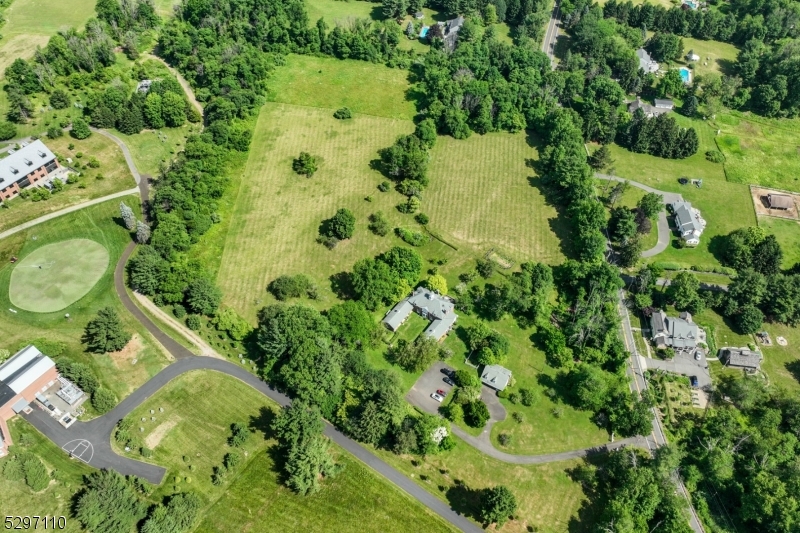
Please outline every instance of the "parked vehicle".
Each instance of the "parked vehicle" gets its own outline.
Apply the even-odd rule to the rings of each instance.
[[[690,383],[692,387],[696,388],[700,385],[696,376],[690,376]]]
[[[695,354],[695,359],[698,361],[700,361],[702,358],[701,352],[700,351],[696,351]]]
[[[432,398],[436,401],[441,403],[442,402],[444,398],[438,394],[437,393],[433,393],[429,396]]]
[[[443,398],[447,396],[447,392],[446,392],[443,390],[440,389],[436,391],[436,393],[443,397]]]
[[[454,376],[455,372],[452,370],[448,368],[443,368],[442,367],[441,372],[447,376],[452,378]]]
[[[455,384],[453,380],[449,377],[445,377],[444,379],[443,377],[443,381],[450,386],[455,386]]]

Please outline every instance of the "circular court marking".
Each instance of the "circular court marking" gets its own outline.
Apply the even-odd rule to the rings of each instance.
[[[109,265],[109,254],[105,247],[95,241],[87,239],[72,239],[40,247],[29,254],[16,264],[11,274],[9,290],[9,298],[15,306],[28,311],[43,313],[55,312],[65,308],[87,294],[103,275]]]
[[[71,457],[76,458],[88,464],[90,463],[93,457],[93,445],[88,441],[84,439],[75,439],[65,444],[62,449],[69,453]]]

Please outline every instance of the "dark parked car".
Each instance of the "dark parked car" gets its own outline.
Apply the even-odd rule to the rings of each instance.
[[[690,382],[691,386],[695,388],[698,387],[699,383],[697,377],[695,376],[690,376]]]
[[[455,386],[455,384],[453,380],[449,377],[446,377],[442,379],[445,383],[451,386]]]
[[[454,376],[455,372],[452,370],[448,368],[442,368],[441,371],[441,373],[445,374],[447,376],[452,378]]]

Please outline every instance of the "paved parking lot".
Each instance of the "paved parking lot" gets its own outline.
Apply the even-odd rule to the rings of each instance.
[[[704,355],[699,362],[695,358],[689,354],[681,353],[677,353],[672,361],[667,361],[650,358],[641,358],[645,369],[661,369],[670,372],[688,376],[696,376],[698,380],[698,387],[704,389],[711,386],[712,382],[706,358]]]
[[[436,362],[418,378],[406,397],[411,404],[430,414],[438,414],[438,410],[441,404],[430,397],[430,395],[440,389],[449,394],[453,388],[442,380],[447,376],[440,371],[444,368],[454,370],[443,362]]]

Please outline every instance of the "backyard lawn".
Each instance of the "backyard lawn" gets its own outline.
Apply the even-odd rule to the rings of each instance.
[[[372,471],[334,445],[333,452],[345,468],[335,479],[325,481],[320,492],[311,496],[298,496],[281,485],[272,450],[275,442],[271,437],[269,427],[277,409],[273,402],[245,384],[229,376],[209,371],[197,371],[180,376],[136,409],[130,416],[145,429],[142,435],[147,446],[155,451],[151,461],[168,468],[167,478],[153,495],[158,498],[189,489],[200,495],[204,505],[204,511],[197,531],[220,531],[235,523],[244,531],[329,531],[333,523],[348,531],[405,531],[405,524],[412,520],[418,530],[436,532],[453,531],[448,525]],[[243,461],[220,487],[211,483],[212,468],[221,464],[225,454],[233,450],[241,454]],[[253,433],[245,444],[236,451],[227,444],[231,423],[246,423]],[[225,401],[219,401],[220,390],[225,390]],[[155,410],[156,421],[150,421],[150,410]]]
[[[737,57],[738,49],[732,44],[716,41],[695,39],[682,36],[684,52],[688,54],[690,50],[700,57],[700,61],[694,62],[693,75],[701,75],[711,73],[717,73],[723,75],[733,75],[733,67]],[[684,60],[677,63],[684,65],[689,63]]]
[[[773,217],[760,216],[758,219],[758,225],[769,233],[774,235],[780,244],[783,252],[783,268],[788,269],[800,262],[800,222],[794,220],[790,220]]]
[[[9,237],[0,241],[0,307],[3,311],[0,320],[0,346],[13,352],[23,345],[34,342],[64,343],[63,354],[54,358],[65,357],[88,364],[97,374],[102,384],[114,392],[118,399],[122,399],[166,365],[167,360],[156,343],[138,322],[124,310],[113,289],[113,272],[119,257],[130,240],[128,232],[113,220],[119,216],[119,201],[110,201],[55,219]],[[87,238],[101,243],[109,253],[109,263],[100,279],[84,297],[59,312],[49,313],[35,313],[18,309],[16,314],[7,310],[14,307],[9,300],[9,279],[14,266],[8,262],[12,255],[22,259],[34,250],[46,245],[73,238]],[[99,355],[86,353],[80,340],[87,322],[95,315],[99,308],[110,306],[117,310],[126,329],[136,335],[122,352]],[[130,202],[130,206],[137,212],[137,202]],[[65,320],[65,313],[69,313],[70,318]]]

